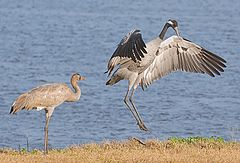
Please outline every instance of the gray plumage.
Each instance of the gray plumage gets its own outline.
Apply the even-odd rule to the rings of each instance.
[[[217,55],[186,39],[182,38],[179,34],[177,20],[168,20],[158,37],[145,44],[142,38],[140,30],[134,30],[124,37],[113,54],[108,63],[108,75],[111,76],[106,85],[112,85],[124,79],[129,80],[128,89],[124,101],[130,111],[131,111],[141,130],[148,130],[144,124],[132,100],[133,95],[136,88],[141,85],[143,89],[148,86],[154,81],[174,71],[182,71],[198,73],[205,73],[213,77],[220,74],[225,66],[226,61]],[[172,27],[177,34],[164,40],[164,37],[169,27]],[[132,89],[130,97],[128,98],[128,92]],[[111,75],[112,71],[117,67],[116,71]],[[128,100],[131,102],[132,107],[128,104]]]

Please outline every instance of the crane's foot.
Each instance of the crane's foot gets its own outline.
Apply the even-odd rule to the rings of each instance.
[[[149,131],[147,127],[146,127],[144,123],[138,123],[139,128],[144,131]]]

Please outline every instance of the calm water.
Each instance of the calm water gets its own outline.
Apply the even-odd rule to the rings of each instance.
[[[10,0],[0,0],[0,119],[0,148],[5,147],[18,148],[18,146],[25,147],[27,137],[31,148],[43,148],[43,142],[45,115],[45,111],[21,111],[15,117],[8,114],[12,102],[19,94],[41,84],[52,82],[68,82],[72,72],[78,72],[87,77],[87,80],[80,83],[82,94],[80,101],[75,103],[65,103],[56,109],[51,120],[49,130],[49,139],[50,147],[60,148],[76,144],[116,139],[120,140],[135,136],[141,138],[157,138],[163,140],[173,136],[220,136],[228,140],[240,140],[240,90],[239,86],[240,72],[240,43],[239,39],[240,31],[240,1],[234,0],[230,3],[224,0],[216,2],[202,1],[197,0],[189,2],[181,1],[155,0],[151,1],[121,1],[75,0],[24,0],[18,1]],[[181,35],[220,55],[228,61],[226,70],[221,77],[212,78],[205,75],[185,73],[174,73],[156,82],[145,91],[137,90],[135,96],[135,101],[144,120],[146,125],[152,132],[146,133],[139,130],[133,118],[123,103],[123,98],[127,89],[127,82],[123,81],[112,87],[105,86],[106,76],[105,72],[107,62],[118,43],[125,34],[134,28],[141,29],[145,42],[157,36],[164,24],[170,18],[176,18],[179,22]],[[169,35],[174,33],[169,29]]]

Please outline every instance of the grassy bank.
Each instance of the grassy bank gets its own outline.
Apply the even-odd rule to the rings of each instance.
[[[240,162],[240,142],[226,142],[220,138],[208,138],[194,137],[192,138],[171,138],[167,141],[149,140],[142,142],[137,139],[133,138],[134,139],[118,142],[120,141],[105,142],[98,144],[88,144],[77,146],[73,146],[65,149],[57,150],[50,150],[48,155],[44,155],[43,151],[35,150],[28,152],[26,150],[16,151],[8,149],[0,149],[0,163],[18,163],[22,162],[27,163],[32,163],[37,162],[46,163],[50,162],[57,163],[62,162],[66,163],[71,162],[137,162]]]

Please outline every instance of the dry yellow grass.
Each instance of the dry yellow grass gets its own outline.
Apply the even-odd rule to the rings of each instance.
[[[38,162],[43,163],[61,163],[59,162],[69,163],[84,162],[82,163],[93,162],[149,162],[210,162],[227,162],[225,163],[233,162],[240,163],[240,142],[228,142],[211,140],[207,140],[201,139],[199,140],[189,141],[174,139],[162,142],[157,140],[149,140],[142,144],[137,141],[133,139],[120,142],[106,142],[98,144],[88,144],[66,148],[67,149],[55,150],[50,150],[48,155],[44,155],[42,151],[35,150],[30,152],[19,152],[17,151],[4,149],[0,150],[0,162],[3,163],[34,163]]]

